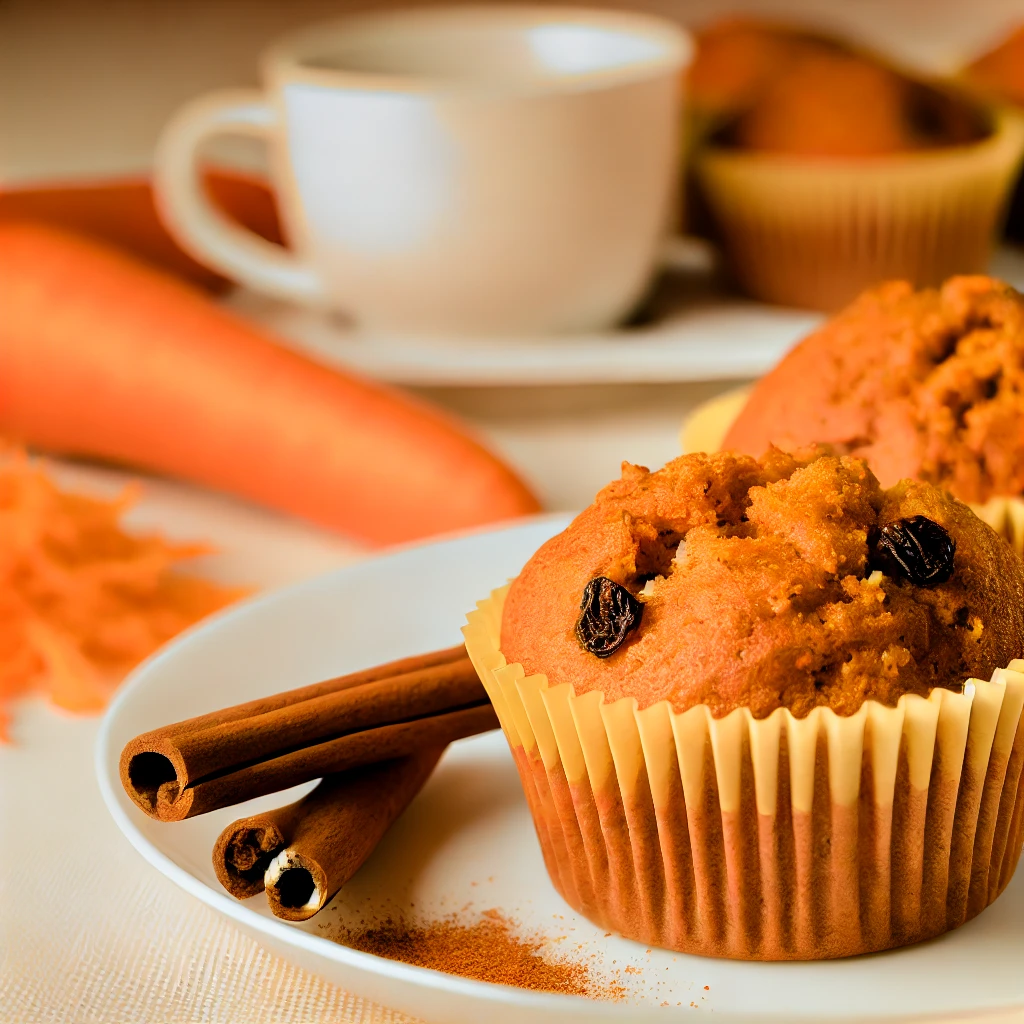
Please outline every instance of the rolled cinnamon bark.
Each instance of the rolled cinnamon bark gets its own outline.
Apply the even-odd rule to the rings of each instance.
[[[329,776],[305,797],[285,806],[236,820],[223,830],[215,844],[213,852],[213,866],[219,882],[235,899],[244,900],[264,891],[264,874],[271,861],[289,842],[304,809],[333,776]]]
[[[128,743],[121,754],[120,771],[123,786],[138,807],[159,820],[176,821],[359,766],[405,756],[497,727],[497,717],[462,646],[400,661],[204,715],[143,734]]]
[[[275,916],[292,921],[306,920],[316,914],[360,868],[379,843],[382,837],[425,783],[444,749],[432,748],[404,758],[360,768],[328,778],[296,806],[296,813],[283,823],[292,833],[286,846],[269,860],[264,878],[268,903]]]
[[[303,893],[300,906],[307,905],[314,890],[321,896],[320,907],[355,873],[430,775],[444,749],[433,748],[411,756],[326,777],[309,794],[291,804],[234,821],[220,834],[213,850],[213,867],[220,883],[233,896],[242,901],[265,890],[264,874],[286,846],[297,860],[279,862],[275,874],[276,889],[270,905],[279,916],[296,920],[313,915],[315,909],[301,916],[288,916],[296,909],[288,905],[294,893]]]

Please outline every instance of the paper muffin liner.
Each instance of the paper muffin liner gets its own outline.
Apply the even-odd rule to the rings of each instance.
[[[517,765],[551,881],[570,905],[598,925],[646,943],[701,955],[767,960],[831,958],[889,948],[931,937],[963,924],[999,896],[1013,874],[1024,838],[1024,786],[1018,787],[1024,755],[1024,660],[996,671],[991,681],[969,680],[962,694],[936,688],[928,698],[905,695],[893,709],[869,700],[850,718],[820,707],[801,720],[782,709],[756,720],[745,707],[716,720],[703,705],[677,714],[665,700],[641,711],[633,697],[607,704],[599,691],[577,696],[569,683],[556,684],[506,661],[498,646],[506,586],[479,603],[463,630],[467,649],[496,710]]]
[[[1024,151],[1024,118],[1007,108],[994,114],[992,135],[974,144],[855,160],[799,157],[709,146],[697,158],[696,172],[739,284],[750,294],[768,302],[831,311],[841,307],[866,288],[889,278],[909,278],[916,286],[935,285],[955,273],[983,272],[988,265],[996,233]]]
[[[743,387],[730,390],[698,406],[686,420],[680,433],[682,452],[713,452],[719,450],[732,423],[742,410],[750,394],[750,387]],[[972,510],[1010,543],[1019,556],[1024,557],[1024,500],[1015,496],[993,498],[983,504],[969,503]]]

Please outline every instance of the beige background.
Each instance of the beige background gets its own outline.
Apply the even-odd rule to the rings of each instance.
[[[409,6],[417,0],[359,3],[352,0],[72,0],[4,0],[0,5],[0,184],[72,174],[106,174],[145,169],[160,126],[183,100],[220,86],[256,84],[255,54],[272,38],[288,27],[355,9],[386,6]],[[787,14],[839,29],[915,63],[942,69],[953,68],[1023,16],[1019,0],[729,0],[620,0],[612,6],[652,10],[691,24],[723,10],[743,9]]]

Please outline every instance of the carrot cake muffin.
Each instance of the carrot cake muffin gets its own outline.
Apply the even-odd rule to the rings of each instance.
[[[797,457],[773,449],[761,462],[729,453],[682,456],[655,473],[629,465],[568,528],[541,548],[512,585],[505,603],[501,639],[503,653],[527,671],[572,681],[577,694],[599,689],[609,701],[635,696],[641,709],[666,699],[677,712],[704,703],[716,718],[744,706],[758,719],[783,706],[800,718],[819,705],[850,716],[869,698],[892,707],[904,693],[927,694],[935,685],[960,689],[966,677],[986,677],[1024,652],[1024,567],[1003,541],[966,506],[934,487],[909,481],[884,491],[863,460],[814,452]],[[911,552],[902,562],[892,556],[897,550]]]
[[[683,455],[655,473],[629,464],[566,529],[541,547],[514,581],[481,603],[465,628],[466,644],[512,747],[551,879],[568,902],[597,923],[633,938],[688,952],[753,959],[807,959],[842,956],[906,944],[954,928],[986,907],[1008,883],[1020,852],[1023,791],[1018,794],[1024,674],[1024,565],[995,532],[949,494],[924,482],[903,481],[885,489],[861,458],[817,448],[791,454],[773,448],[759,460],[735,453]]]

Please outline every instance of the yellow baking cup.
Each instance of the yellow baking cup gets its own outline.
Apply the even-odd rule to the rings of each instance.
[[[866,288],[888,279],[908,279],[917,286],[936,285],[953,274],[983,272],[988,265],[997,231],[1024,153],[1024,118],[1008,107],[992,112],[992,133],[977,143],[860,159],[818,158],[754,152],[710,144],[697,154],[695,169],[700,188],[713,214],[732,270],[744,291],[767,302],[831,311],[842,307]]]

